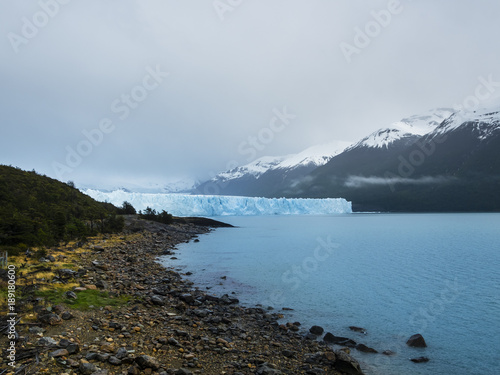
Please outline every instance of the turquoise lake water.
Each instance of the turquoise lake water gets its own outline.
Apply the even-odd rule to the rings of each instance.
[[[202,289],[209,287],[213,294],[235,293],[244,306],[260,304],[281,310],[284,306],[295,310],[286,313],[286,321],[300,321],[305,329],[316,324],[338,336],[346,336],[380,351],[391,350],[397,354],[390,357],[379,354],[366,354],[352,350],[353,356],[360,361],[366,374],[410,375],[445,374],[500,374],[500,214],[349,214],[329,216],[285,216],[225,217],[217,218],[239,228],[222,228],[200,237],[200,242],[179,245],[178,260],[166,260],[166,264],[194,273],[189,278]],[[422,349],[408,348],[405,341],[414,333],[422,333],[429,347]],[[415,364],[408,359],[421,356],[430,358],[429,363]],[[367,335],[349,331],[351,325],[364,327]]]

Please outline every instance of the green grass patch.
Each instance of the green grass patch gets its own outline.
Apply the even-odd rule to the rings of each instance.
[[[83,291],[77,293],[77,300],[71,299],[65,297],[65,291],[58,289],[60,290],[52,290],[38,291],[36,295],[45,299],[55,305],[58,304],[64,304],[74,309],[83,311],[106,306],[112,306],[117,307],[128,303],[131,297],[127,296],[111,297],[108,292],[97,290],[90,290],[90,289]]]

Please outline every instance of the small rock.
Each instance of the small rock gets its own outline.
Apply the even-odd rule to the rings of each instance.
[[[283,356],[288,357],[286,358],[290,358],[294,357],[295,353],[293,351],[285,349],[285,350],[282,351]]]
[[[349,328],[351,331],[358,332],[363,334],[367,334],[367,333],[366,329],[360,327],[354,326],[349,326]]]
[[[317,339],[317,336],[311,333],[307,333],[304,337],[306,340],[310,340],[313,341]]]
[[[140,370],[139,368],[135,366],[132,366],[128,368],[127,373],[129,375],[138,375],[140,374]]]
[[[309,332],[315,335],[319,335],[323,334],[324,330],[322,327],[318,326],[314,325],[316,326],[312,326],[309,330]]]
[[[49,337],[43,337],[38,340],[37,344],[41,346],[56,346],[59,344],[53,338]]]
[[[66,348],[66,349],[69,353],[70,354],[76,354],[80,352],[80,349],[79,344],[75,343],[70,343]]]
[[[65,311],[65,307],[62,305],[55,305],[54,307],[53,305],[53,309],[52,307],[54,313],[59,315],[63,312]]]
[[[69,340],[65,339],[61,339],[59,342],[59,346],[63,348],[67,348],[68,344],[69,346],[71,342]]]
[[[110,343],[105,343],[101,345],[100,350],[107,353],[114,353],[115,351],[115,345]]]
[[[119,348],[115,355],[115,357],[121,360],[122,359],[128,356],[128,352],[124,347],[120,347],[122,348]]]
[[[161,296],[157,295],[153,295],[151,298],[151,302],[156,305],[161,306],[165,305],[165,301],[164,300]]]
[[[356,375],[361,375],[363,374],[360,367],[359,363],[349,355],[342,351],[335,351],[336,356],[335,369],[339,371],[347,374]]]
[[[427,347],[427,345],[422,335],[420,334],[416,334],[412,336],[411,336],[406,343],[408,346],[413,347]]]
[[[381,353],[384,355],[391,356],[396,354],[396,353],[390,350],[386,350]]]
[[[40,334],[44,332],[44,329],[40,327],[36,326],[29,328],[29,332],[35,334]]]
[[[136,362],[140,367],[144,369],[149,368],[156,370],[160,367],[160,363],[159,362],[156,358],[146,355],[142,355],[136,358]]]
[[[178,341],[174,338],[172,337],[170,338],[169,338],[167,342],[168,342],[168,344],[176,346],[180,346]]]
[[[65,320],[69,320],[75,317],[70,313],[71,312],[65,311],[61,316],[62,319]]]
[[[49,313],[38,317],[38,320],[43,323],[45,324],[52,325],[56,325],[61,324],[62,320],[58,315],[53,313]]]
[[[50,356],[55,358],[64,356],[68,356],[69,354],[68,350],[64,349],[59,349],[55,351],[50,353]]]
[[[100,280],[96,282],[95,285],[98,289],[109,289],[109,285],[106,281],[102,280]]]
[[[199,317],[207,317],[212,312],[206,309],[196,309],[195,311],[194,309],[194,314]]]
[[[357,344],[355,348],[359,351],[367,353],[378,353],[378,351],[365,345],[360,343],[361,344]]]
[[[85,359],[90,361],[91,360],[96,360],[97,356],[97,353],[93,352],[90,352],[86,354]]]
[[[123,326],[121,324],[114,321],[110,321],[112,322],[109,322],[108,327],[111,328],[118,330],[121,330]]]
[[[189,304],[191,304],[195,302],[195,298],[190,294],[188,293],[186,294],[182,294],[180,297],[180,299]]]
[[[340,345],[344,345],[350,347],[354,347],[356,346],[356,342],[348,338],[344,337],[336,336],[329,332],[327,333],[326,333],[323,339],[323,341],[328,343]]]
[[[256,374],[259,375],[275,375],[282,374],[282,372],[278,370],[273,368],[274,366],[267,363],[262,363],[258,368]]]
[[[412,362],[417,363],[424,363],[429,361],[429,358],[425,357],[421,356],[423,357],[413,358],[411,360]]]
[[[109,363],[116,366],[120,366],[122,363],[122,361],[116,357],[114,356],[110,356],[108,360]]]
[[[75,277],[77,274],[77,272],[70,269],[61,269],[57,271],[61,276],[66,277]]]
[[[240,302],[239,301],[237,298],[228,297],[230,296],[228,294],[224,294],[220,299],[220,301],[224,304],[228,305],[232,304],[236,304]]]
[[[91,375],[97,371],[98,371],[98,368],[94,364],[86,362],[82,362],[79,367],[79,371],[84,375]]]
[[[110,354],[102,353],[97,353],[95,359],[101,362],[106,362],[110,358]]]
[[[67,291],[65,294],[66,298],[72,299],[76,299],[78,298],[76,294],[72,291]]]

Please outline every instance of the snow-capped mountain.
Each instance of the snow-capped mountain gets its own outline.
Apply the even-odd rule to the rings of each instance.
[[[396,135],[392,137],[368,137],[332,159],[326,164],[317,168],[306,176],[298,183],[282,191],[282,195],[290,197],[343,197],[353,202],[353,210],[402,211],[491,211],[500,210],[500,121],[500,107],[470,111],[458,111],[449,115],[447,110],[440,110],[438,116],[413,116],[401,122],[412,126],[408,132],[377,132],[371,135]]]
[[[296,178],[308,173],[320,166],[325,164],[335,156],[342,152],[351,143],[343,141],[335,141],[329,143],[311,147],[299,153],[290,155],[273,157],[269,156],[262,157],[248,164],[220,173],[210,180],[198,186],[193,192],[203,194],[222,194],[231,195],[270,196],[272,192],[281,189]]]
[[[347,150],[363,147],[374,148],[387,148],[396,143],[401,143],[404,145],[409,145],[420,137],[433,131],[444,121],[454,114],[454,110],[449,108],[436,108],[419,115],[416,115],[403,119],[390,125],[390,127],[377,130],[350,147]]]
[[[295,155],[261,158],[252,163],[220,174],[213,179],[199,186],[196,192],[200,194],[213,194],[300,198],[314,198],[341,197],[353,202],[353,211],[500,211],[500,110],[499,106],[495,108],[472,111],[456,111],[446,108],[434,109],[422,114],[405,118],[373,133],[339,153],[345,146],[314,147]]]
[[[476,137],[480,140],[485,140],[496,134],[500,131],[500,107],[494,108],[485,108],[472,111],[468,111],[462,110],[454,113],[441,124],[430,134],[431,138],[459,130],[468,128],[472,135]]]
[[[252,176],[257,179],[265,173],[275,170],[280,170],[284,171],[302,167],[317,167],[325,164],[335,156],[342,152],[351,143],[340,141],[336,141],[311,147],[297,154],[273,157],[271,156],[264,156],[248,164],[221,173],[214,177],[211,181],[225,181],[239,179],[248,176]]]

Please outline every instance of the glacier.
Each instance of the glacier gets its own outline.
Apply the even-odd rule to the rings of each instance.
[[[111,203],[120,207],[124,201],[131,203],[137,210],[143,210],[149,207],[158,211],[164,210],[175,216],[205,216],[209,217],[220,216],[279,215],[322,215],[352,213],[352,207],[351,203],[342,198],[309,199],[301,198],[288,199],[284,198],[265,198],[233,196],[198,195],[139,193],[120,190],[108,192],[92,189],[84,189],[83,193],[98,201]]]

